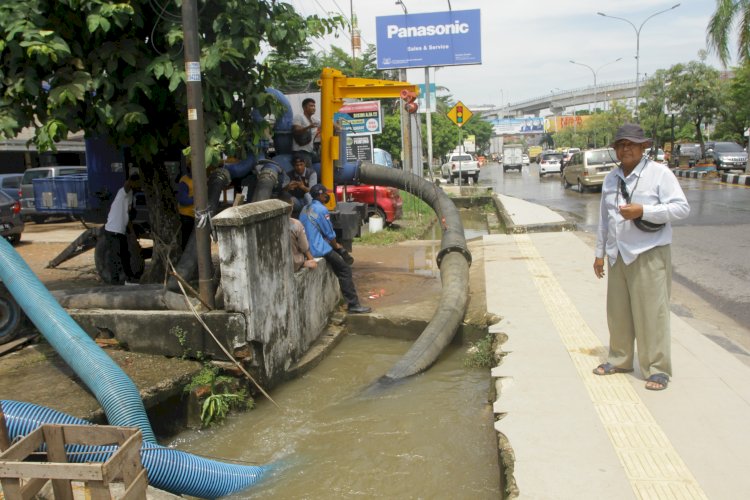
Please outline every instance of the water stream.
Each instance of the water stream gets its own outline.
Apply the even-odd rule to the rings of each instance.
[[[448,348],[435,366],[426,373],[364,397],[362,391],[391,367],[410,346],[410,342],[351,334],[344,338],[331,354],[309,373],[274,390],[272,396],[282,409],[260,400],[255,410],[230,416],[225,424],[208,430],[182,432],[172,443],[181,449],[199,454],[252,463],[279,462],[280,468],[266,480],[234,498],[450,498],[495,499],[500,497],[497,438],[493,426],[492,406],[487,402],[489,379],[488,370],[463,368],[466,346]]]

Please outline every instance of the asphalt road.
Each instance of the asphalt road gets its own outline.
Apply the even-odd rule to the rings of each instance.
[[[674,280],[705,301],[709,305],[738,323],[748,333],[735,336],[746,349],[750,349],[750,287],[748,283],[750,272],[750,188],[723,183],[718,179],[695,179],[679,178],[691,207],[691,214],[687,219],[674,224],[673,249]],[[590,234],[593,240],[597,228],[600,192],[579,193],[575,187],[564,189],[558,175],[550,175],[540,179],[536,163],[523,167],[522,172],[511,171],[503,173],[499,164],[491,163],[483,168],[479,184],[491,184],[494,191],[550,207],[571,221],[575,221],[581,231]]]

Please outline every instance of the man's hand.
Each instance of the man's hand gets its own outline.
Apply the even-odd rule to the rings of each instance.
[[[593,266],[596,277],[600,279],[604,277],[605,273],[604,272],[604,259],[602,258],[595,258]]]
[[[620,213],[624,219],[629,220],[633,220],[643,216],[643,206],[640,204],[627,204],[619,206]]]

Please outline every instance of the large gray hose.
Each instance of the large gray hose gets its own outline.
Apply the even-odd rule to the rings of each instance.
[[[428,204],[435,212],[442,230],[441,249],[437,256],[437,262],[441,273],[442,291],[436,312],[424,330],[409,350],[378,382],[384,383],[393,382],[419,373],[430,367],[453,338],[464,316],[468,301],[469,267],[471,263],[471,255],[467,248],[462,223],[457,209],[445,193],[434,184],[412,174],[401,170],[373,165],[363,165],[359,171],[359,181],[369,184],[388,186],[403,189],[417,196]]]

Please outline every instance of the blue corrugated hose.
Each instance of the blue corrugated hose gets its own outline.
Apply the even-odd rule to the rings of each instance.
[[[157,488],[176,494],[181,494],[204,498],[217,498],[243,490],[255,484],[268,471],[268,467],[228,464],[206,459],[144,441],[140,454],[143,465],[147,470],[149,484]],[[10,440],[14,441],[28,434],[43,424],[91,425],[90,423],[51,409],[28,403],[6,400],[0,401],[4,412]],[[75,445],[66,447],[68,462],[105,462],[116,449],[116,446],[104,446]]]
[[[207,460],[174,450],[158,447],[137,387],[121,369],[80,327],[57,302],[11,245],[4,238],[0,238],[0,278],[17,302],[37,328],[71,368],[94,394],[104,410],[110,425],[140,428],[145,444],[142,456],[144,464],[149,470],[149,481],[155,486],[175,493],[210,498],[227,495],[245,488],[255,483],[266,468],[231,465]],[[36,426],[46,423],[65,423],[45,420],[48,418],[76,419],[52,410],[24,403],[7,402],[19,414],[34,415],[28,425]],[[147,459],[154,469],[146,465]],[[86,423],[84,420],[70,423]],[[24,435],[16,433],[12,437]]]

